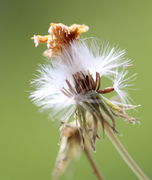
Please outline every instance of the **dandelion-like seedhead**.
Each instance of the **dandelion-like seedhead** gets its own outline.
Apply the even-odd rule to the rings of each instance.
[[[126,82],[130,78],[124,79],[127,73],[126,68],[130,65],[130,61],[124,57],[125,53],[123,51],[112,48],[106,45],[98,52],[100,50],[95,49],[96,45],[94,40],[93,40],[90,48],[85,40],[80,41],[76,40],[71,42],[68,46],[63,46],[63,50],[61,54],[53,59],[50,63],[46,65],[42,65],[38,71],[39,73],[38,77],[31,82],[37,88],[30,96],[36,104],[36,105],[40,106],[43,110],[48,109],[52,109],[56,114],[63,111],[63,114],[61,113],[61,118],[63,122],[67,122],[70,117],[76,110],[78,105],[85,107],[84,102],[87,102],[92,104],[96,104],[102,101],[106,102],[105,97],[104,99],[103,94],[113,91],[119,96],[121,100],[120,104],[126,102],[127,94],[125,91],[125,87],[130,86]],[[106,79],[110,81],[112,78],[112,83],[110,88],[106,88],[102,87],[102,77],[108,78]],[[91,96],[97,96],[99,97],[96,101]],[[114,101],[113,104],[117,104]],[[65,117],[65,119],[62,118]]]
[[[115,47],[111,47],[108,43],[100,44],[94,39],[87,40],[83,39],[79,40],[79,35],[83,32],[87,31],[88,27],[84,25],[73,25],[68,28],[68,27],[62,24],[51,24],[49,31],[50,35],[46,36],[34,36],[33,38],[36,46],[40,43],[47,43],[48,50],[45,51],[45,56],[47,51],[47,57],[51,57],[51,61],[48,63],[39,67],[37,77],[31,82],[35,89],[30,96],[33,102],[43,110],[50,109],[52,119],[58,119],[62,122],[61,135],[62,133],[61,147],[59,153],[59,157],[57,160],[57,166],[64,166],[65,162],[61,159],[66,156],[71,148],[72,142],[78,142],[74,144],[82,147],[86,146],[90,149],[95,150],[95,143],[97,138],[99,137],[98,133],[100,125],[104,128],[105,124],[109,126],[114,132],[117,132],[116,128],[115,117],[119,117],[124,119],[131,123],[135,123],[136,119],[129,116],[126,112],[127,110],[136,108],[137,106],[129,103],[130,98],[128,94],[125,90],[126,88],[131,86],[130,82],[135,78],[135,75],[128,77],[126,77],[128,73],[127,67],[131,65],[131,61],[125,57],[125,51]],[[110,93],[112,92],[119,97],[120,101],[114,101],[106,97],[106,93]],[[107,79],[107,81],[111,82],[111,87],[103,87],[103,78]],[[73,134],[68,136],[66,135],[65,131],[69,132],[69,125]],[[70,125],[74,122],[75,126]]]

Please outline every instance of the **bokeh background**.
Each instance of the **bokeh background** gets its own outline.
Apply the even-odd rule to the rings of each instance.
[[[32,75],[36,72],[37,64],[44,63],[45,59],[41,54],[46,47],[42,46],[35,48],[30,38],[33,34],[47,34],[47,30],[50,22],[62,22],[68,25],[75,23],[90,25],[90,31],[82,36],[84,37],[95,36],[102,40],[106,40],[113,44],[116,44],[127,50],[127,57],[134,59],[134,66],[130,68],[130,72],[138,72],[138,78],[135,86],[137,90],[131,92],[133,98],[137,104],[142,104],[138,111],[131,113],[140,119],[142,125],[130,125],[117,119],[117,128],[124,135],[119,138],[126,147],[130,153],[149,177],[152,177],[152,111],[151,107],[152,77],[152,0],[146,0],[142,1],[136,0],[128,0],[124,1],[120,0],[79,0],[75,1],[69,0],[47,0],[43,1],[39,0],[0,0],[0,18],[1,22],[0,27],[1,46],[0,59],[0,119],[0,180],[47,180],[51,179],[51,172],[53,168],[58,149],[59,135],[58,130],[59,126],[48,119],[47,113],[39,113],[38,108],[33,105],[28,98],[30,89],[30,81],[34,76]],[[109,140],[106,137],[97,143],[97,152],[93,155],[106,180],[135,180],[137,179],[120,157]],[[61,180],[71,179],[76,180],[91,180],[95,179],[91,169],[87,162],[86,158],[82,155],[77,163],[73,164],[70,175],[64,175]]]

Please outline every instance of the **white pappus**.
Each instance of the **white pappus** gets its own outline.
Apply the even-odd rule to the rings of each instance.
[[[54,111],[51,111],[51,116],[55,116],[59,117],[63,121],[67,121],[75,111],[77,104],[81,104],[84,99],[90,96],[84,96],[90,92],[94,91],[103,95],[107,91],[102,90],[97,91],[93,84],[89,89],[87,82],[96,84],[98,78],[102,79],[103,76],[109,80],[112,79],[113,83],[112,85],[113,89],[117,93],[121,100],[122,101],[114,104],[122,104],[125,108],[126,106],[127,93],[123,90],[128,86],[127,81],[131,80],[134,75],[129,78],[126,78],[127,73],[126,68],[130,65],[131,61],[125,58],[125,50],[120,50],[114,47],[110,47],[109,44],[104,44],[100,46],[96,42],[96,40],[92,40],[88,45],[88,41],[81,39],[83,40],[75,40],[70,43],[70,45],[63,47],[62,53],[54,57],[49,63],[45,65],[41,65],[36,78],[31,82],[35,89],[31,94],[30,97],[36,105],[41,107],[41,110],[49,109]],[[79,77],[83,82],[82,77],[86,78],[90,78],[89,82],[85,78],[84,87],[82,87],[81,83],[79,85]],[[132,105],[127,105],[130,107],[135,107]],[[76,86],[81,86],[77,88]],[[84,91],[81,90],[84,88]]]

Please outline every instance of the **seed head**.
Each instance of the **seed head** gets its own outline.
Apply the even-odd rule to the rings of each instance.
[[[79,39],[80,34],[87,31],[88,27],[84,25],[77,25],[75,24],[69,27],[62,24],[56,24],[52,23],[49,29],[49,35],[45,36],[33,36],[34,42],[37,47],[39,43],[47,43],[48,48],[44,53],[44,55],[52,59],[48,64],[39,66],[37,77],[31,82],[35,89],[30,96],[33,102],[43,110],[50,110],[50,115],[52,119],[59,119],[62,125],[61,132],[61,140],[60,149],[57,160],[55,172],[60,172],[65,169],[69,161],[71,152],[75,149],[86,146],[90,149],[90,148],[95,151],[95,144],[98,137],[98,132],[101,126],[104,129],[105,124],[117,133],[115,117],[119,117],[126,120],[130,123],[135,123],[136,119],[128,115],[126,111],[138,107],[129,103],[130,98],[128,94],[125,90],[126,88],[132,86],[127,83],[133,80],[135,76],[126,77],[128,73],[127,69],[132,62],[125,57],[125,51],[104,43],[99,45],[95,39],[87,40]],[[119,101],[115,101],[107,98],[106,95],[108,93],[113,95],[114,94],[119,97]],[[111,87],[103,87],[103,81],[105,79],[111,83]]]

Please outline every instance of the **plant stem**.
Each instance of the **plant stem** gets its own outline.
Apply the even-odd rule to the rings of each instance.
[[[105,131],[108,137],[111,141],[112,143],[115,147],[124,161],[125,161],[130,168],[139,179],[140,180],[149,180],[149,179],[144,173],[134,160],[132,158],[125,148],[118,139],[114,133],[108,125],[109,124],[105,123]]]
[[[86,156],[92,168],[95,175],[98,180],[103,180],[103,178],[100,173],[92,157],[90,152],[86,146],[85,145],[84,149],[83,149]]]

